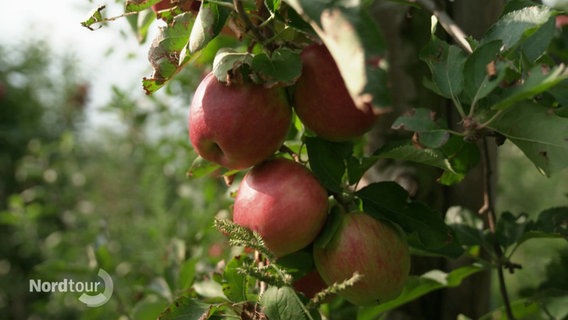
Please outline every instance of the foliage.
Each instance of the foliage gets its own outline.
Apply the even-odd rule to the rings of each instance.
[[[429,6],[430,1],[410,1],[406,4],[416,10],[432,10],[435,19],[427,35],[430,39],[417,57],[431,72],[421,83],[439,97],[447,99],[459,115],[459,129],[454,129],[443,115],[418,107],[395,120],[390,128],[400,133],[400,140],[390,140],[373,152],[364,152],[364,139],[333,143],[311,134],[297,118],[277,156],[290,157],[307,165],[331,196],[331,213],[327,224],[314,245],[323,245],[336,230],[333,217],[336,212],[358,210],[399,225],[416,256],[437,256],[445,259],[470,258],[473,263],[453,270],[434,270],[410,277],[402,294],[397,299],[375,306],[356,309],[350,318],[373,319],[436,290],[458,286],[468,277],[486,270],[496,271],[504,305],[485,317],[523,318],[565,315],[567,310],[557,306],[566,299],[566,288],[543,283],[541,293],[526,287],[522,299],[510,302],[505,285],[504,271],[514,272],[521,266],[514,262],[516,250],[530,240],[567,239],[568,207],[556,206],[535,213],[495,212],[487,144],[506,140],[516,145],[540,172],[548,176],[557,174],[568,166],[568,147],[565,88],[568,78],[565,62],[565,34],[555,26],[557,11],[530,1],[510,0],[498,21],[479,40],[461,35],[446,15]],[[231,317],[247,319],[309,319],[332,318],[350,307],[340,298],[329,298],[364,278],[356,275],[342,283],[334,284],[310,299],[293,289],[292,282],[313,269],[309,248],[276,260],[258,235],[220,218],[214,224],[234,248],[216,268],[202,261],[209,259],[198,244],[207,243],[220,234],[205,232],[214,222],[210,212],[224,212],[231,200],[217,179],[199,179],[222,174],[228,184],[241,178],[243,172],[228,172],[194,154],[179,131],[152,140],[146,136],[150,118],[169,118],[167,108],[145,114],[125,93],[114,93],[122,106],[117,112],[129,121],[127,137],[112,136],[113,144],[105,147],[76,140],[74,127],[50,140],[24,138],[25,143],[13,143],[9,154],[17,154],[21,162],[11,171],[38,172],[37,176],[19,178],[20,189],[10,189],[0,220],[11,248],[19,247],[22,234],[37,240],[41,250],[30,255],[43,262],[33,271],[49,279],[69,268],[53,257],[84,257],[72,263],[78,274],[90,272],[85,266],[98,266],[113,271],[114,279],[124,280],[111,303],[117,310],[134,318],[187,319],[217,319]],[[149,61],[154,73],[141,82],[148,96],[183,77],[193,67],[211,69],[221,82],[238,76],[266,86],[281,86],[290,91],[301,73],[300,50],[306,45],[320,40],[331,51],[355,105],[373,104],[382,114],[389,111],[388,63],[382,63],[389,49],[369,12],[373,1],[202,1],[198,13],[183,10],[180,4],[156,14],[148,8],[158,1],[126,0],[124,13],[139,40],[144,41],[156,17],[163,23],[149,48]],[[478,214],[466,208],[452,207],[447,213],[417,199],[395,182],[373,182],[363,187],[362,180],[368,169],[384,158],[410,162],[439,169],[438,183],[449,186],[462,182],[476,165],[485,167],[485,204]],[[102,6],[83,25],[90,28],[118,17],[106,18]],[[67,197],[54,191],[63,184],[75,181],[78,192]],[[61,241],[88,243],[85,254],[62,251],[72,246]],[[76,316],[79,308],[76,303],[52,314]],[[141,233],[148,238],[143,254],[135,243]],[[101,308],[82,313],[86,317],[107,316]],[[48,182],[38,194],[37,178]],[[191,223],[178,223],[186,220],[182,213],[191,212]],[[182,179],[188,166],[191,182]],[[59,224],[65,228],[65,238],[60,238]],[[81,233],[82,226],[97,225]],[[191,167],[187,163],[190,156],[195,158]],[[126,262],[116,257],[131,257]],[[65,299],[51,294],[50,299]],[[46,219],[53,227],[43,226]]]
[[[362,141],[339,143],[330,142],[304,132],[301,123],[286,143],[294,158],[307,158],[307,164],[333,197],[337,206],[349,210],[358,207],[377,218],[390,220],[402,228],[416,254],[439,255],[452,259],[465,255],[473,257],[478,263],[446,273],[436,270],[411,278],[404,293],[395,301],[359,311],[359,319],[370,318],[439,288],[457,286],[465,278],[487,268],[496,268],[501,277],[504,269],[514,270],[520,266],[511,261],[516,249],[527,240],[536,238],[567,237],[563,224],[567,220],[568,208],[559,207],[543,211],[533,221],[524,214],[517,215],[506,212],[496,219],[489,186],[485,191],[487,200],[480,212],[487,215],[488,227],[475,215],[464,209],[456,209],[445,216],[426,204],[411,199],[407,191],[393,182],[380,182],[357,188],[363,174],[381,158],[415,162],[444,170],[438,181],[446,186],[461,182],[481,160],[488,168],[487,142],[492,136],[510,141],[519,147],[541,172],[547,175],[556,174],[568,165],[566,128],[568,123],[561,111],[565,103],[556,89],[568,80],[566,66],[559,63],[552,49],[557,43],[555,17],[558,13],[546,7],[526,1],[510,1],[501,17],[481,39],[463,38],[446,16],[436,12],[428,1],[418,1],[425,9],[432,10],[456,45],[444,39],[436,23],[432,27],[431,39],[418,56],[429,68],[431,75],[422,84],[441,97],[451,100],[461,119],[461,131],[449,129],[443,116],[426,109],[416,109],[394,121],[392,129],[410,133],[407,140],[389,141],[370,156],[360,153]],[[376,108],[385,108],[389,103],[386,69],[383,65],[368,62],[380,60],[389,49],[369,14],[369,2],[295,1],[257,3],[245,1],[203,1],[197,16],[186,13],[163,18],[167,23],[150,49],[150,61],[155,69],[153,79],[143,81],[147,93],[151,94],[183,68],[211,50],[219,52],[212,64],[214,73],[222,81],[235,72],[243,72],[254,81],[270,86],[291,86],[299,75],[298,60],[299,48],[317,38],[329,48],[338,66],[353,100],[358,105],[371,102]],[[245,318],[258,318],[248,311],[263,307],[262,312],[271,319],[296,317],[310,319],[318,316],[313,304],[305,303],[290,287],[287,273],[262,245],[262,240],[232,226],[221,224],[223,233],[228,234],[232,244],[254,248],[265,254],[253,260],[238,255],[240,263],[229,262],[223,275],[240,270],[241,277],[221,277],[217,279],[226,288],[242,288],[236,302],[231,291],[223,290],[226,300],[239,303],[239,309],[212,303],[201,315],[206,318],[215,318],[216,312],[235,312]],[[233,25],[240,40],[228,49],[218,49],[223,24]],[[219,168],[200,159],[192,166],[193,177],[203,176]],[[504,295],[507,316],[524,311]],[[175,315],[189,315],[205,306],[196,300],[183,312]],[[320,244],[334,232],[332,218],[318,240]],[[151,52],[164,52],[166,57],[175,57],[165,64]],[[261,280],[261,289],[242,285],[255,283],[250,277]],[[475,248],[482,248],[489,253],[489,258],[483,258]],[[171,319],[171,313],[166,312],[163,319]],[[254,267],[243,267],[243,264],[260,264]]]

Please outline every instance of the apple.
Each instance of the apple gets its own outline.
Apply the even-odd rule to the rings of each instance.
[[[180,8],[183,11],[189,12],[190,11],[196,13],[198,12],[200,7],[201,1],[191,0],[180,0],[177,4]],[[163,0],[153,5],[152,6],[152,10],[156,13],[160,11],[169,9],[175,6],[176,4],[171,1],[173,0]]]
[[[265,241],[265,245],[278,257],[295,252],[309,245],[316,237],[325,223],[328,210],[328,196],[326,191],[308,169],[302,165],[287,159],[277,158],[262,163],[254,167],[248,172],[240,183],[234,203],[233,212],[233,220],[236,224],[246,227],[259,233]]]
[[[395,298],[401,293],[410,270],[410,257],[408,245],[404,237],[393,225],[378,220],[364,213],[357,213],[343,214],[338,228],[325,248],[314,247],[313,251],[315,266],[327,285],[338,283],[348,279],[356,272],[364,277],[348,289],[337,294],[355,305],[368,305],[376,303],[382,303]]]
[[[322,278],[318,272],[316,268],[312,270],[303,276],[294,281],[292,285],[294,289],[302,294],[309,299],[313,298],[316,294],[327,288],[327,285]]]
[[[292,113],[285,92],[282,88],[266,88],[260,85],[249,83],[233,83],[229,85],[218,81],[213,73],[209,73],[201,82],[195,92],[191,104],[188,123],[190,140],[197,153],[205,159],[216,163],[226,168],[238,170],[247,168],[263,161],[275,153],[281,146],[285,139],[290,126]]]
[[[558,15],[557,17],[556,15],[555,22],[556,28],[561,29],[568,25],[568,15]]]
[[[376,123],[378,116],[371,105],[367,105],[362,109],[357,108],[348,92],[345,83],[335,62],[330,53],[324,45],[313,44],[306,47],[301,54],[303,65],[302,73],[295,85],[294,104],[297,115],[305,126],[319,136],[330,141],[343,141],[355,138],[367,132]]]

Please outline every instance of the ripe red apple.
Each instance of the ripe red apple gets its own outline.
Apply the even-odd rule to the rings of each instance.
[[[200,7],[201,1],[191,0],[180,0],[177,5],[181,8],[180,9],[183,11],[189,12],[190,11],[196,13],[198,12]],[[153,5],[152,6],[152,10],[157,13],[159,11],[165,10],[171,8],[177,4],[172,3],[172,0],[163,0]]]
[[[375,123],[378,117],[372,106],[366,105],[364,110],[357,108],[349,94],[339,70],[330,53],[324,45],[312,44],[304,49],[301,54],[303,65],[302,73],[295,86],[294,107],[300,119],[306,127],[322,138],[333,141],[343,141],[358,137],[368,131]]]
[[[556,15],[555,22],[556,28],[561,29],[566,26],[568,25],[568,15],[558,15],[557,17]]]
[[[224,167],[231,169],[243,169],[261,162],[269,157],[277,151],[286,137],[291,121],[291,110],[284,90],[280,88],[273,88],[267,89],[262,86],[249,83],[234,83],[230,85],[219,82],[213,73],[209,73],[199,85],[192,100],[189,117],[189,134],[191,142],[197,153],[205,159],[219,164]]]
[[[326,191],[308,169],[302,165],[293,161],[285,159],[273,159],[256,166],[247,173],[241,182],[235,199],[233,211],[233,222],[258,232],[263,238],[267,247],[278,257],[295,252],[305,247],[313,241],[325,223],[328,210],[328,196]]]
[[[364,213],[351,213],[342,215],[340,225],[338,230],[324,249],[314,246],[314,259],[317,269],[324,280],[329,285],[349,279],[356,271],[364,277],[354,285],[338,294],[350,302],[357,305],[367,305],[375,303],[381,303],[395,298],[401,293],[410,270],[410,258],[408,245],[399,231],[389,224],[378,220]]]

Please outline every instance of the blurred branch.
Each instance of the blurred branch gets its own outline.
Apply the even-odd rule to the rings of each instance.
[[[461,29],[448,15],[445,11],[438,9],[434,1],[430,0],[409,0],[409,2],[415,3],[419,3],[423,7],[432,13],[438,20],[440,24],[459,46],[460,46],[467,52],[471,54],[473,51],[469,43],[466,39],[466,35]]]
[[[233,0],[233,4],[236,11],[240,18],[245,24],[246,29],[251,31],[256,39],[260,42],[263,42],[264,38],[260,31],[259,31],[257,26],[253,24],[246,12],[243,5],[241,0]]]

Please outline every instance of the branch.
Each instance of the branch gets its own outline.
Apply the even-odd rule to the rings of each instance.
[[[256,25],[253,24],[246,12],[243,5],[241,0],[233,0],[233,4],[236,11],[240,18],[244,23],[247,30],[251,30],[253,34],[256,39],[257,40],[262,43],[264,39],[264,38],[260,32]]]
[[[479,214],[485,215],[486,213],[490,232],[493,236],[493,248],[497,257],[497,269],[500,292],[504,303],[507,319],[514,320],[515,318],[512,311],[510,300],[508,294],[504,277],[504,271],[505,267],[511,268],[511,264],[506,258],[497,239],[496,232],[496,219],[493,195],[493,190],[491,182],[492,175],[491,160],[490,158],[487,137],[483,137],[482,142],[482,153],[484,180],[484,190],[483,205],[479,210]]]
[[[469,43],[466,39],[466,35],[456,23],[448,16],[446,12],[441,10],[437,8],[436,4],[431,0],[408,0],[411,2],[417,2],[426,9],[436,16],[440,24],[446,31],[454,40],[459,45],[467,52],[471,54],[473,51]]]

